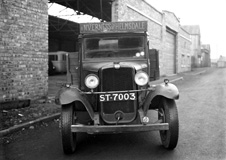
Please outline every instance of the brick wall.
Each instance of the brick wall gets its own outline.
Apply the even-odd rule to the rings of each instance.
[[[48,76],[47,72],[48,68],[48,12],[47,0],[0,0],[0,102],[12,101],[16,100],[31,99],[31,100],[46,96],[48,89]]]

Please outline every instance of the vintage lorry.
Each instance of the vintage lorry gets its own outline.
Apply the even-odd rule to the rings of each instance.
[[[177,106],[175,100],[179,98],[179,92],[176,86],[170,83],[166,79],[162,84],[156,85],[150,85],[150,81],[159,80],[159,68],[158,51],[154,49],[149,49],[148,35],[147,30],[147,21],[135,21],[131,22],[116,22],[88,23],[80,24],[79,46],[78,57],[72,54],[67,54],[67,81],[56,95],[56,103],[62,106],[61,119],[62,146],[65,154],[72,154],[77,148],[76,136],[78,132],[84,132],[89,134],[110,133],[136,132],[147,131],[159,131],[162,143],[165,148],[171,150],[175,148],[178,142],[179,126]],[[157,116],[153,118],[149,112],[154,110]],[[155,118],[155,121],[150,119]]]

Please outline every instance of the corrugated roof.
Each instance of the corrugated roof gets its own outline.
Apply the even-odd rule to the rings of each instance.
[[[200,29],[199,25],[183,25],[182,27],[188,32],[192,35],[200,35]]]
[[[111,21],[111,6],[112,0],[49,0],[50,3],[56,3],[72,9],[76,11],[82,12],[82,13],[90,15],[97,18],[102,19],[106,21]]]

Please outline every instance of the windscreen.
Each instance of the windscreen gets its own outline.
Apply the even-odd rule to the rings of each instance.
[[[144,47],[144,37],[140,36],[132,36],[134,37],[128,36],[124,36],[126,37],[112,37],[102,38],[104,37],[96,38],[87,38],[84,40],[85,44],[84,46],[85,56],[86,59],[99,58],[117,58],[115,57],[124,58],[122,57],[129,58],[142,58],[145,56]]]

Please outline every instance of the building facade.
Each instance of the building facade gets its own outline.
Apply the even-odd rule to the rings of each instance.
[[[190,35],[192,43],[191,44],[191,67],[193,68],[197,67],[201,67],[201,34],[199,25],[188,25],[186,26],[182,26]]]
[[[201,49],[201,67],[210,67],[211,65],[210,53],[211,53],[210,45],[208,44],[202,44]]]
[[[220,68],[225,68],[226,66],[226,57],[222,56],[221,55],[217,62],[217,67]]]
[[[191,45],[192,43],[190,39],[190,34],[185,30],[181,27],[179,28],[181,30],[179,31],[180,35],[178,38],[178,54],[179,52],[178,57],[179,55],[178,62],[178,73],[182,72],[191,71]]]
[[[167,11],[160,12],[152,6],[145,0],[115,0],[112,4],[112,21],[137,21],[141,20],[148,21],[148,30],[150,42],[149,44],[149,48],[153,48],[159,50],[159,54],[160,74],[161,76],[166,75],[170,75],[185,71],[191,70],[190,64],[191,59],[190,50],[191,42],[189,33],[180,26],[180,20],[176,17],[174,13]]]

